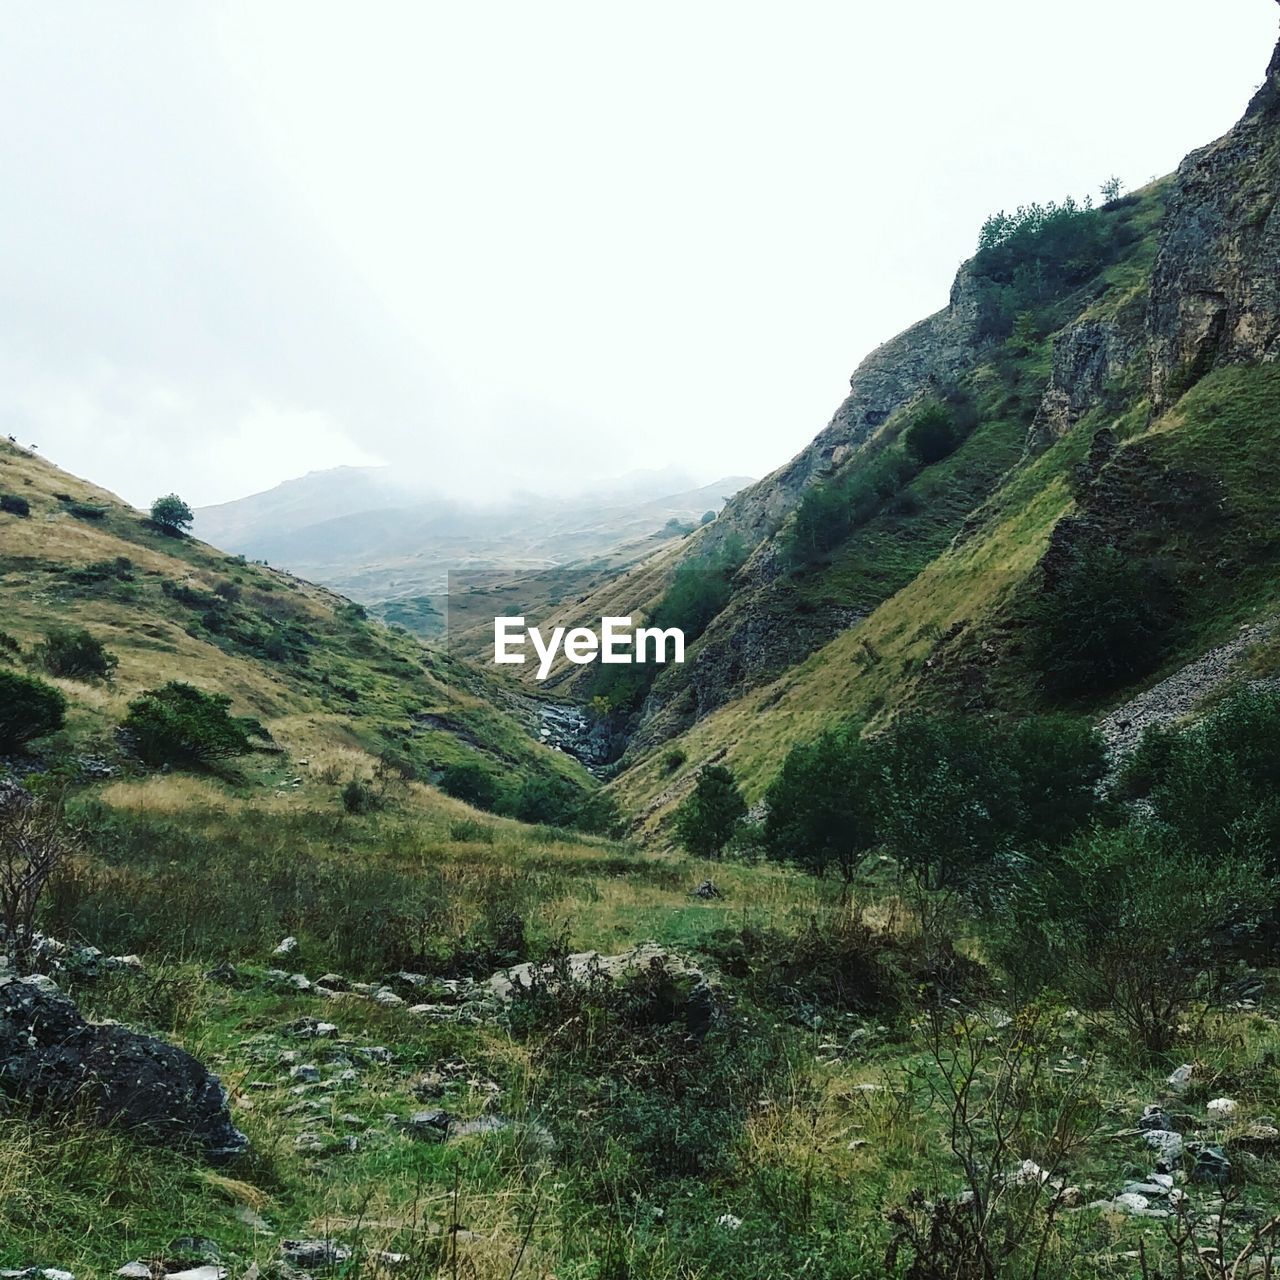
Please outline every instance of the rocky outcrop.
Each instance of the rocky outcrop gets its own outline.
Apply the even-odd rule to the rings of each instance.
[[[1221,139],[1189,155],[1177,172],[1154,268],[1147,320],[1151,357],[1151,387],[1154,410],[1161,411],[1218,364],[1275,360],[1280,353],[1280,213],[1276,208],[1280,187],[1280,46],[1269,66],[1266,80],[1240,123]]]
[[[47,977],[16,978],[0,976],[0,1092],[25,1099],[37,1110],[91,1115],[97,1123],[130,1129],[145,1139],[169,1146],[197,1149],[213,1162],[225,1161],[247,1151],[247,1139],[232,1123],[225,1094],[216,1076],[183,1050],[115,1024],[90,1024]]]
[[[704,536],[711,546],[734,534],[752,548],[778,528],[797,503],[806,487],[838,466],[895,412],[932,387],[948,383],[975,367],[984,345],[978,337],[979,306],[976,286],[964,266],[954,280],[948,306],[875,349],[851,375],[849,393],[825,429],[803,451],[783,467],[733,497]]]
[[[1118,379],[1144,348],[1144,336],[1140,327],[1127,326],[1119,319],[1091,319],[1069,326],[1054,341],[1050,381],[1028,434],[1027,448],[1032,453],[1042,452],[1064,436],[1088,413],[1105,399],[1109,386]]]

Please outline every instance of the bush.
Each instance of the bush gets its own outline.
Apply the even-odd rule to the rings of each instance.
[[[718,857],[735,833],[747,811],[747,807],[730,770],[720,765],[711,765],[700,771],[694,790],[681,805],[676,816],[676,828],[679,839],[691,851],[704,857]]]
[[[382,807],[382,797],[373,785],[353,776],[344,786],[341,793],[341,798],[344,810],[349,814],[366,814]]]
[[[5,494],[0,494],[0,512],[3,512],[25,518],[30,515],[30,505],[27,499],[17,495]]]
[[[932,465],[950,455],[960,443],[960,436],[950,415],[941,405],[931,404],[917,413],[903,434],[903,446],[921,467]]]
[[[501,793],[497,781],[482,765],[474,761],[465,761],[447,766],[440,779],[440,788],[453,797],[478,808],[492,810],[496,807]]]
[[[1090,1008],[1110,1012],[1151,1051],[1168,1049],[1188,1008],[1197,1000],[1215,994],[1224,976],[1232,944],[1276,906],[1278,888],[1257,857],[1242,854],[1231,861],[1185,844],[1165,831],[1137,825],[1108,831],[1094,830],[1080,837],[1055,858],[1030,864],[1004,915],[1003,944],[995,949],[1015,978],[1032,957],[1038,957],[1042,970],[1074,1000]]]
[[[664,753],[662,764],[665,773],[673,773],[687,762],[687,753],[679,747],[670,749]]]
[[[57,689],[38,679],[0,670],[0,751],[12,751],[33,740],[55,732],[63,726],[67,703],[63,694]]]
[[[46,671],[61,678],[110,680],[118,664],[118,658],[106,650],[103,644],[86,630],[55,626],[45,633],[45,640],[34,648],[33,657]]]
[[[249,719],[229,715],[230,699],[227,695],[206,693],[186,683],[171,682],[157,690],[149,690],[129,704],[129,712],[122,725],[132,735],[139,757],[149,765],[199,766],[248,753],[252,749],[251,738],[266,736],[260,725]]]
[[[150,518],[153,523],[166,533],[179,536],[185,533],[194,522],[194,513],[187,503],[177,495],[171,493],[155,500],[150,507]]]
[[[1090,548],[1078,554],[1058,581],[1037,598],[1030,611],[1032,657],[1045,690],[1058,695],[1074,696],[1104,693],[1124,685],[1153,670],[1163,658],[1173,640],[1177,603],[1172,587],[1157,566],[1109,547]]]

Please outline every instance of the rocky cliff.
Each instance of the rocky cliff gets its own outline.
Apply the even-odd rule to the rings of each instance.
[[[1221,139],[1189,155],[1178,170],[1152,276],[1147,325],[1152,400],[1155,411],[1161,411],[1218,364],[1274,360],[1280,352],[1280,214],[1275,207],[1280,188],[1280,46],[1268,66],[1267,77],[1240,123]]]

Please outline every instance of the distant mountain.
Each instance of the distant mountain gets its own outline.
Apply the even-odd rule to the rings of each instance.
[[[643,557],[661,543],[683,536],[709,512],[717,512],[752,479],[735,475],[701,486],[674,470],[638,471],[570,497],[517,496],[488,507],[464,504],[402,484],[388,468],[340,468],[307,475],[243,499],[196,511],[196,534],[239,554],[283,568],[376,607],[395,601],[397,620],[434,615],[430,599],[443,593],[450,570],[539,570],[602,557],[619,566]],[[414,627],[430,635],[431,627]]]

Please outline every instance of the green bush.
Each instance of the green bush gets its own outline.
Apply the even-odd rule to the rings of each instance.
[[[7,494],[0,494],[0,511],[24,518],[30,516],[30,505],[27,499],[17,495]]]
[[[747,807],[730,770],[723,766],[712,765],[704,768],[699,774],[693,791],[682,803],[676,814],[676,831],[681,842],[692,852],[704,857],[718,857],[732,838],[747,812]]]
[[[903,432],[903,446],[921,467],[932,465],[950,455],[960,443],[960,436],[955,424],[945,408],[938,404],[932,404],[921,410]]]
[[[63,726],[67,703],[63,694],[57,689],[38,679],[21,675],[10,671],[0,670],[0,751],[11,751],[23,746],[28,742],[55,732]]]
[[[76,679],[111,679],[118,664],[118,658],[104,647],[103,643],[86,630],[67,627],[53,627],[46,632],[44,641],[36,646],[33,652],[34,659],[49,673],[60,677]]]
[[[476,761],[465,761],[448,765],[443,772],[439,785],[447,794],[477,808],[492,810],[497,807],[502,792],[497,781],[485,767]]]
[[[170,682],[159,689],[146,692],[130,703],[123,727],[132,737],[139,757],[149,765],[200,766],[245,754],[252,750],[252,738],[266,736],[260,725],[252,720],[229,715],[230,699],[227,695],[206,693],[186,683]]]
[[[1043,687],[1052,694],[1069,697],[1100,694],[1123,686],[1155,669],[1173,642],[1179,605],[1172,585],[1154,564],[1107,545],[1078,552],[1059,579],[1036,598],[1029,611],[1031,655]]]
[[[353,776],[344,786],[340,795],[345,813],[358,815],[373,812],[382,807],[382,797],[374,785]]]
[[[1029,967],[1084,1007],[1112,1015],[1149,1050],[1163,1050],[1172,1045],[1187,1009],[1196,1001],[1216,994],[1232,957],[1231,937],[1256,926],[1277,904],[1277,886],[1257,856],[1241,855],[1231,860],[1184,843],[1166,830],[1137,826],[1087,832],[1053,858],[1029,860],[1000,913],[995,954],[1015,981],[1027,981]]]

